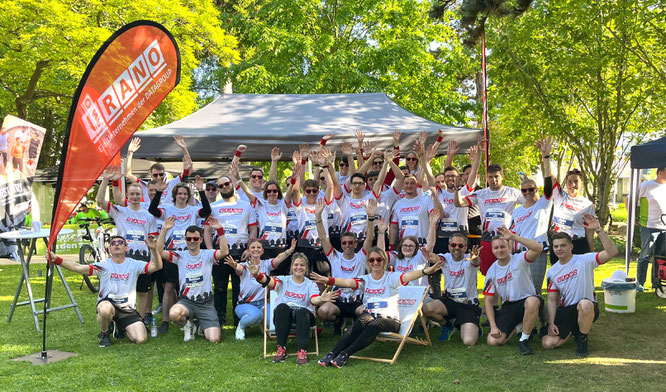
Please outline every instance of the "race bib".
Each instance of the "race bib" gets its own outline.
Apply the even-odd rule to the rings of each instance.
[[[225,235],[236,235],[238,234],[238,230],[237,226],[227,223],[222,224],[223,227],[225,232]]]
[[[121,307],[125,307],[129,305],[129,297],[126,295],[119,295],[109,294],[108,297],[116,306]]]
[[[135,231],[128,231],[125,236],[126,241],[129,248],[130,247],[139,245],[143,245],[144,243],[145,238],[144,233]]]
[[[448,296],[454,301],[460,303],[466,303],[467,301],[467,296],[466,289],[464,288],[456,288],[454,289],[447,290],[447,292]]]
[[[186,275],[185,283],[185,287],[188,288],[194,288],[203,286],[204,279],[202,274],[200,273],[191,273]]]
[[[440,230],[443,231],[457,231],[458,227],[456,218],[441,218],[440,223]]]
[[[559,230],[568,230],[573,228],[574,221],[574,217],[572,215],[568,214],[564,214],[563,216],[553,216],[553,222]]]
[[[505,212],[501,210],[488,210],[485,217],[487,222],[492,222],[496,224],[503,225],[505,218]]]
[[[382,312],[380,311],[387,309],[388,307],[388,301],[377,301],[373,302],[368,302],[366,305],[366,309],[369,313],[374,314],[378,314]]]
[[[401,219],[402,228],[405,229],[414,229],[418,227],[418,216],[406,216]]]

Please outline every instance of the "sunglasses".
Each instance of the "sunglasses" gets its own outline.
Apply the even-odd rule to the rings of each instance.
[[[207,186],[206,191],[212,192],[217,190],[217,188],[213,187],[208,187]]]
[[[218,189],[222,189],[222,188],[226,187],[232,183],[230,182],[225,182],[221,184],[218,184]]]
[[[532,187],[530,188],[521,189],[521,192],[524,193],[534,193],[536,189],[537,188]]]
[[[379,165],[383,164],[383,161],[373,161],[373,163],[371,164],[375,165]]]
[[[320,177],[319,179],[320,181],[324,181],[327,179],[324,177]]]
[[[376,257],[378,258],[368,258],[368,262],[372,264],[375,263],[383,263],[384,261],[384,259],[380,257]]]
[[[466,247],[466,245],[465,244],[457,243],[450,243],[449,246],[453,249],[457,248],[455,247],[462,249]]]
[[[357,242],[353,240],[348,240],[350,241],[341,241],[341,245],[353,245]]]
[[[152,176],[153,178],[164,177],[165,175],[165,173],[153,173]]]
[[[195,242],[200,240],[202,238],[200,237],[185,237],[185,240],[188,242]]]
[[[455,178],[459,175],[451,174],[453,175],[445,175],[445,178]]]
[[[307,194],[314,194],[319,192],[319,190],[317,189],[306,189],[305,192]]]
[[[263,179],[263,175],[251,175],[251,178],[254,179]]]
[[[340,167],[345,167],[349,166],[347,163],[341,162],[339,164]]]
[[[406,157],[406,159],[405,157],[406,161],[417,161],[417,158],[411,157]]]
[[[121,239],[110,240],[110,245],[114,246],[117,245],[124,245],[125,243],[125,241]]]
[[[265,193],[266,192],[268,194],[274,193],[276,194],[280,191],[276,189],[266,189]]]

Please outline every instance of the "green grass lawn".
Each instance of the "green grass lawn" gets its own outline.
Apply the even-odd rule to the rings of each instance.
[[[42,346],[42,333],[35,330],[28,307],[18,308],[10,325],[6,320],[20,272],[18,266],[1,266],[0,278],[0,389],[14,391],[37,390],[94,390],[98,391],[161,390],[225,391],[326,390],[367,391],[402,390],[505,390],[518,391],[583,390],[590,391],[627,390],[658,390],[663,387],[662,372],[666,364],[666,348],[662,333],[666,320],[666,300],[657,298],[653,292],[638,294],[635,314],[616,314],[603,311],[603,291],[597,290],[601,313],[590,334],[590,357],[582,360],[576,356],[573,340],[555,351],[544,351],[535,339],[532,344],[536,355],[524,357],[517,353],[517,337],[504,347],[492,348],[485,344],[485,335],[480,344],[471,348],[463,347],[457,332],[449,342],[438,342],[438,329],[430,330],[434,340],[432,347],[406,346],[396,364],[391,365],[351,359],[345,369],[323,368],[316,365],[314,355],[308,365],[296,367],[294,356],[279,365],[262,358],[263,342],[259,328],[249,329],[247,341],[235,342],[232,327],[223,328],[223,343],[213,344],[198,336],[194,342],[184,343],[182,331],[172,325],[168,335],[151,340],[145,345],[137,346],[124,339],[105,349],[98,348],[95,318],[95,295],[85,289],[79,290],[81,277],[67,273],[68,281],[83,314],[86,323],[80,324],[72,308],[49,314],[47,348],[73,352],[80,355],[56,363],[37,367],[27,362],[13,362],[13,358],[40,351]],[[597,269],[596,282],[598,288],[602,279],[624,266],[624,262],[617,259]],[[389,356],[398,344],[377,342],[361,353]],[[46,268],[42,265],[32,267],[32,288],[40,298],[44,291],[44,278],[37,277],[37,270]],[[327,352],[337,341],[331,330],[324,330],[320,342],[321,352]],[[55,280],[53,306],[67,303],[64,288]],[[294,352],[293,341],[287,348]]]

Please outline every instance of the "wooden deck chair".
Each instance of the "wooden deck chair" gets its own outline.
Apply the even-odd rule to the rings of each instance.
[[[277,299],[277,295],[274,290],[270,290],[266,287],[264,295],[265,304],[263,312],[264,312],[263,330],[264,340],[264,359],[273,355],[268,353],[267,347],[269,339],[276,339],[275,327],[273,321],[273,311],[275,307],[275,303]],[[314,354],[315,356],[319,356],[319,347],[317,325],[316,306],[315,309],[315,325],[310,328],[310,338],[314,334],[315,352],[308,352],[308,354]],[[295,337],[295,332],[293,328],[289,335],[289,338]],[[296,353],[292,353],[287,356],[296,355]]]
[[[422,307],[430,286],[401,286],[399,289],[399,297],[398,301],[400,314],[401,327],[398,333],[381,332],[376,340],[394,342],[399,342],[399,346],[391,359],[377,358],[373,357],[351,356],[351,358],[383,362],[391,364],[395,363],[403,348],[405,343],[427,346],[431,346],[431,339],[428,330],[425,318],[422,312]],[[410,335],[418,319],[420,323],[425,333],[425,340],[408,336]]]

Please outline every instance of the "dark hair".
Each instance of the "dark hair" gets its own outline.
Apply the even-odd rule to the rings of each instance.
[[[355,241],[357,240],[357,236],[354,232],[350,232],[349,231],[342,233],[340,236],[340,238],[347,237],[353,237]]]
[[[458,172],[458,171],[455,167],[451,166],[447,166],[447,168],[446,166],[442,172],[443,173],[447,172],[448,171],[454,171]]]
[[[267,189],[269,185],[274,185],[277,187],[278,193],[278,200],[279,200],[283,199],[283,195],[280,186],[278,182],[274,180],[271,180],[267,181],[264,187],[263,194],[264,199],[267,199]]]
[[[415,249],[414,253],[412,257],[418,252],[419,248],[419,244],[418,239],[416,236],[410,235],[411,236],[406,236],[401,239],[398,245],[397,250],[397,258],[401,260],[405,258],[405,256],[402,252],[402,246],[405,241],[408,240],[412,241],[415,245]]]
[[[569,244],[573,245],[573,242],[571,237],[568,233],[562,232],[558,232],[553,234],[551,239],[552,241],[551,243],[555,241],[557,239],[562,239],[566,240]]]
[[[500,164],[490,164],[487,169],[487,173],[490,173],[499,172],[503,174],[503,170]]]
[[[191,190],[188,185],[188,184],[184,182],[179,182],[181,183],[176,184],[172,190],[172,196],[174,204],[175,204],[176,200],[176,196],[179,188],[183,188],[187,190],[188,198],[188,203],[192,196]]]
[[[578,169],[572,169],[567,172],[565,178],[565,183],[570,175],[575,175],[581,177],[582,180],[583,178],[583,173]]]
[[[411,173],[409,173],[405,175],[403,179],[403,184],[404,182],[407,178],[413,178],[418,184],[418,180],[415,174]]]
[[[165,166],[160,163],[155,163],[151,165],[149,169],[149,172],[151,172],[154,170],[165,171]]]
[[[262,168],[258,167],[252,167],[250,170],[250,175],[255,171],[259,171],[260,173],[261,171],[262,177],[264,173]]]
[[[348,164],[348,161],[347,156],[342,156],[340,159],[340,161],[345,163]]]
[[[472,166],[471,164],[465,164],[467,165],[463,166],[462,171],[463,172],[469,168],[473,167]]]
[[[373,171],[369,171],[366,176],[366,179],[370,177],[378,177],[380,172],[377,170],[371,170]]]
[[[458,237],[463,239],[466,246],[468,246],[469,245],[467,236],[459,232],[454,232],[449,238],[449,244],[452,238]]]
[[[317,180],[311,179],[306,179],[303,184],[303,188],[304,190],[307,188],[315,188],[319,189],[319,184]]]
[[[666,170],[666,167],[660,167],[662,168],[657,168],[657,173],[662,171]]]
[[[201,228],[200,227],[195,225],[188,226],[185,232],[188,233],[199,233],[200,236],[203,236],[203,232]]]
[[[510,242],[499,235],[496,235],[491,238],[491,244],[496,240],[503,240],[507,242],[508,245],[509,243]]]
[[[353,174],[352,175],[350,179],[350,182],[353,181],[354,178],[359,178],[366,182],[366,177],[362,173],[356,172]]]
[[[119,235],[114,235],[109,238],[109,243],[114,239],[119,238],[123,240],[126,246],[127,242],[126,240],[123,236]]]

